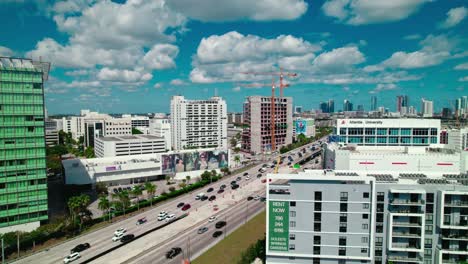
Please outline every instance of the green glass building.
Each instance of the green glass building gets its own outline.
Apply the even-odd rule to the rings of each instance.
[[[30,231],[38,227],[40,222],[48,219],[46,160],[44,120],[44,92],[43,83],[47,80],[50,67],[49,63],[35,61],[27,59],[0,57],[0,233],[19,230]]]

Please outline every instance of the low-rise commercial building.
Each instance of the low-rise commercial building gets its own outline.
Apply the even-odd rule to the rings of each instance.
[[[271,174],[267,176],[284,184],[269,184],[267,196],[267,263],[319,263],[323,264],[350,263],[371,263],[375,264],[390,263],[462,263],[468,259],[468,250],[466,240],[468,229],[468,174],[450,174],[431,172],[345,171],[313,170],[302,173],[285,175]]]
[[[126,136],[117,136],[99,137],[95,139],[95,149],[94,147],[96,157],[113,157],[118,156],[139,155],[146,154],[159,153],[166,152],[167,147],[164,138],[152,135],[130,135]]]
[[[155,118],[150,120],[149,130],[149,134],[150,134],[164,138],[166,143],[166,148],[170,150],[172,149],[172,142],[171,127],[170,120],[166,118]]]
[[[46,130],[45,133],[45,142],[47,146],[54,146],[59,144],[59,134],[57,130]]]

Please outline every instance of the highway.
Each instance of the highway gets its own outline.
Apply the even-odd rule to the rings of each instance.
[[[232,223],[228,223],[227,232],[233,232],[241,223],[243,213],[231,213],[244,205],[245,198],[255,192],[264,191],[264,185],[256,176],[261,164],[247,170],[252,179],[247,181],[241,175],[231,175],[209,185],[156,206],[129,218],[112,224],[101,229],[82,235],[30,256],[20,259],[14,263],[46,264],[63,262],[63,258],[67,256],[72,248],[81,243],[89,243],[92,247],[80,253],[82,258],[72,263],[81,263],[115,246],[117,242],[112,242],[112,237],[115,230],[122,227],[127,229],[127,234],[139,235],[163,223],[156,220],[159,211],[166,211],[170,213],[175,213],[177,217],[183,213],[177,206],[180,202],[190,203],[192,208],[187,211],[190,216],[152,233],[147,237],[153,235],[158,236],[152,240],[148,241],[144,237],[128,244],[96,260],[91,263],[120,263],[142,252],[144,248],[135,246],[141,239],[145,241],[145,248],[151,248],[172,237],[176,237],[181,231],[192,232],[197,229],[198,223],[202,226],[204,221],[213,214],[212,203],[205,201],[195,200],[196,194],[203,192],[209,196],[216,195],[217,199],[214,203],[220,203],[218,214],[224,214],[229,210],[228,214],[233,216]],[[239,176],[244,179],[237,183],[241,186],[238,190],[231,190],[230,182]],[[191,249],[192,255],[203,249],[196,238]],[[258,207],[252,206],[252,214],[262,210],[264,204],[256,201]],[[137,226],[135,221],[145,216],[149,222],[142,225]],[[223,183],[227,186],[225,194],[215,193]],[[211,237],[213,230],[212,226],[209,231],[199,238]],[[167,248],[156,248],[156,254],[167,251]],[[213,192],[207,193],[209,187],[215,188]],[[173,239],[168,242],[171,246],[171,241],[175,243],[178,241]],[[274,169],[268,168],[264,175]],[[269,163],[278,157],[272,156]],[[295,154],[294,160],[301,160]],[[165,259],[162,263],[167,263]]]

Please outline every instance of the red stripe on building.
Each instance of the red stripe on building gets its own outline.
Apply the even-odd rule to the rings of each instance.
[[[371,165],[375,163],[373,162],[359,162],[359,164]]]
[[[407,163],[405,162],[392,162],[392,165],[407,165]]]
[[[453,166],[453,163],[437,163],[437,165],[442,166]]]

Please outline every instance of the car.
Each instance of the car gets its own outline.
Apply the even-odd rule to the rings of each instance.
[[[175,214],[171,214],[167,216],[165,220],[167,222],[168,222],[175,219]]]
[[[274,164],[269,167],[271,168],[275,168],[276,165]]]
[[[242,175],[245,176],[246,176],[250,173],[246,172]]]
[[[216,220],[217,218],[217,216],[211,216],[208,220],[208,222],[212,222]]]
[[[118,189],[114,188],[112,191],[116,194],[118,193]]]
[[[243,179],[241,177],[237,177],[236,180],[237,181],[241,181]]]
[[[162,216],[158,216],[157,221],[162,221],[166,219],[168,215],[164,215]]]
[[[235,184],[237,185],[234,185],[231,187],[233,191],[234,190],[236,189],[239,188],[239,185]]]
[[[182,249],[179,247],[176,247],[172,248],[167,252],[166,253],[166,257],[167,259],[171,259],[173,258],[182,252]]]
[[[214,189],[210,187],[211,188],[207,189],[207,192],[212,192]]]
[[[264,168],[268,166],[268,164],[263,164],[262,167]]]
[[[246,176],[248,177],[245,177],[245,180],[250,180],[250,176]]]
[[[113,242],[119,241],[125,234],[123,233],[117,233],[119,234],[115,234],[112,239]]]
[[[81,257],[79,253],[77,252],[75,253],[73,253],[64,258],[63,261],[65,264],[69,263],[78,259]]]
[[[220,186],[220,189],[225,189],[227,186],[224,184]]]
[[[182,202],[178,204],[177,207],[178,208],[180,208],[184,206],[186,204]]]
[[[130,234],[123,236],[120,240],[120,242],[125,243],[127,243],[131,241],[135,238],[135,235],[131,234]]]
[[[120,187],[118,187],[118,192],[122,192],[124,190]]]
[[[204,201],[208,199],[208,197],[207,196],[203,196],[199,199],[202,201]]]
[[[266,198],[265,197],[261,197],[260,201],[263,202],[267,201],[266,200]]]
[[[261,181],[262,183],[266,183],[266,179],[262,179]]]
[[[186,204],[182,207],[182,211],[185,211],[191,208],[191,205],[190,204]]]
[[[158,216],[161,217],[162,216],[166,216],[168,213],[165,211],[161,211]]]
[[[126,229],[124,228],[121,228],[117,229],[114,233],[114,235],[117,235],[121,233],[125,233],[126,231]]]
[[[220,189],[216,192],[219,194],[223,193],[224,191],[224,189]]]
[[[141,225],[147,222],[147,221],[146,217],[145,217],[138,219],[136,223],[136,225]]]
[[[72,255],[74,253],[83,251],[89,248],[90,248],[90,244],[88,243],[82,243],[84,244],[80,244],[76,246],[72,249],[71,250]]]
[[[252,198],[254,197],[250,196],[248,198],[247,196],[247,201],[250,201],[254,199]]]
[[[288,166],[292,166],[290,165],[293,163],[289,162],[287,164]]]
[[[216,223],[215,226],[218,230],[219,229],[225,226],[226,224],[226,222],[224,221],[220,221]]]
[[[223,232],[221,231],[218,231],[214,232],[212,236],[215,238],[216,238],[222,235]]]
[[[125,188],[127,191],[131,191],[132,189],[133,188],[129,186]]]
[[[256,200],[259,200],[261,197],[257,195],[258,196],[256,196],[252,199]]]
[[[202,234],[206,232],[207,230],[208,232],[208,227],[201,227],[203,228],[199,228],[197,232],[198,234]]]
[[[231,181],[231,185],[234,185],[238,183],[235,181]]]
[[[209,197],[209,201],[211,201],[216,200],[216,196],[214,195],[213,195]]]

